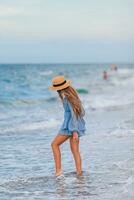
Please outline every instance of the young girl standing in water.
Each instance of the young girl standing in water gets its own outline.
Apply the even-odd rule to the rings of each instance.
[[[62,173],[61,162],[61,158],[60,145],[69,139],[70,141],[70,146],[75,162],[77,175],[81,175],[82,173],[82,163],[79,149],[79,145],[80,141],[79,137],[84,135],[85,133],[85,122],[83,118],[85,114],[81,101],[78,95],[76,90],[71,86],[71,81],[69,80],[65,80],[64,76],[57,76],[53,78],[52,82],[52,86],[48,87],[53,91],[57,91],[61,100],[63,104],[64,110],[64,121],[57,135],[54,139],[51,144],[53,152],[53,154],[55,162],[55,175],[59,177]]]

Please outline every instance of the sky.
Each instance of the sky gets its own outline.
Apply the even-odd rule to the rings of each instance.
[[[0,63],[100,63],[104,62],[121,63],[134,63],[134,0],[0,0]]]

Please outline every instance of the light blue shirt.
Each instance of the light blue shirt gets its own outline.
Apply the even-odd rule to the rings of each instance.
[[[85,126],[85,122],[83,118],[84,114],[84,109],[83,111],[81,115],[81,116],[78,117],[78,120],[76,117],[72,107],[70,103],[67,98],[66,96],[63,101],[64,113],[64,120],[59,132],[59,134],[68,135],[72,135],[73,132],[77,132],[79,136],[81,136],[85,134],[85,130],[86,130]]]

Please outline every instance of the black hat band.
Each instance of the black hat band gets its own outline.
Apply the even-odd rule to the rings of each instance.
[[[53,84],[54,87],[56,87],[64,85],[66,83],[66,79],[65,81],[59,84]]]

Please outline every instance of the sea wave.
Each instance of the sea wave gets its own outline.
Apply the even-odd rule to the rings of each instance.
[[[1,134],[6,133],[10,133],[29,131],[41,129],[48,128],[50,128],[58,126],[60,123],[60,121],[55,119],[50,119],[49,121],[45,121],[35,122],[27,123],[17,124],[13,126],[7,127],[0,127],[0,132]]]
[[[40,75],[47,76],[51,75],[53,72],[52,70],[47,70],[49,71],[44,71],[40,72]]]
[[[47,97],[43,98],[44,97],[40,98],[36,98],[38,99],[32,98],[26,98],[20,99],[22,98],[15,99],[17,98],[12,99],[14,98],[10,99],[10,98],[4,100],[4,99],[2,100],[1,98],[0,102],[0,106],[7,106],[16,107],[26,105],[32,106],[33,105],[44,104],[46,102],[52,102],[56,101],[57,98],[55,97]]]
[[[124,96],[123,100],[120,96],[120,98],[116,95],[114,96],[110,95],[112,96],[100,95],[96,95],[94,96],[89,96],[89,100],[87,102],[88,105],[85,107],[90,107],[92,109],[100,109],[115,108],[124,106],[132,104],[134,104],[134,98],[133,94],[131,97],[131,94],[128,98],[128,96]]]

